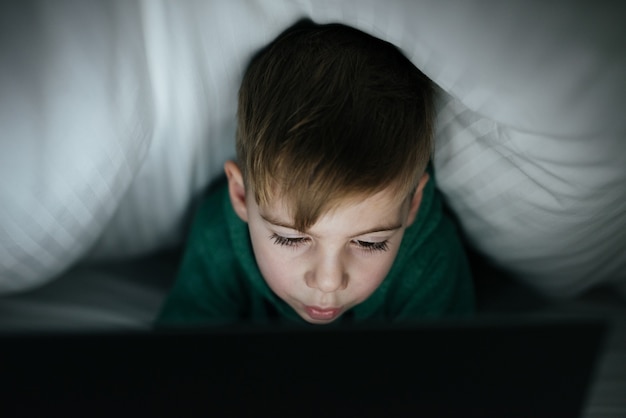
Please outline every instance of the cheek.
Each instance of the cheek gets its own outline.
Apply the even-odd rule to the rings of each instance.
[[[251,240],[256,261],[260,271],[268,285],[278,294],[282,294],[281,289],[289,288],[289,284],[294,282],[288,261],[277,249],[275,244],[269,239],[261,234],[257,234],[251,228],[250,233]]]
[[[364,300],[372,294],[380,285],[387,275],[394,261],[397,251],[390,251],[379,256],[369,256],[359,260],[355,260],[355,265],[352,276],[352,282],[355,287],[355,293],[357,293],[360,300]]]

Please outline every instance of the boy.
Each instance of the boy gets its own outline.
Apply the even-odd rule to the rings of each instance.
[[[351,320],[401,320],[471,312],[473,308],[472,282],[462,245],[450,220],[445,217],[431,177],[430,161],[433,131],[433,88],[430,81],[391,44],[340,24],[319,25],[303,20],[282,34],[255,57],[246,71],[239,93],[237,143],[237,162],[227,161],[224,167],[227,181],[209,195],[196,216],[179,275],[161,313],[159,323],[169,325],[281,320],[320,324]]]

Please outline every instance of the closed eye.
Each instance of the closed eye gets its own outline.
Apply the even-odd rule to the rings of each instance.
[[[274,242],[277,245],[288,247],[296,248],[305,243],[309,239],[305,237],[290,238],[275,234],[272,234],[270,237]]]
[[[355,241],[359,247],[364,250],[372,252],[385,251],[387,251],[389,247],[388,244],[388,240],[383,241],[379,242],[371,242],[359,240]]]

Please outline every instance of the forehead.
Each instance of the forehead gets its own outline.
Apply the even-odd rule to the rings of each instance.
[[[393,225],[402,224],[402,217],[408,202],[408,197],[399,195],[396,190],[388,189],[371,194],[350,196],[338,201],[321,214],[315,223],[306,232],[317,232],[324,233],[344,231],[346,233],[357,230],[365,230],[381,226],[389,227]],[[293,229],[294,221],[291,209],[287,200],[278,196],[271,199],[267,205],[257,206],[257,210],[262,218],[271,223]]]

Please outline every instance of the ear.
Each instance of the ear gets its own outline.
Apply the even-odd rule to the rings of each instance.
[[[224,171],[226,175],[228,183],[229,194],[232,206],[237,215],[245,222],[248,222],[248,217],[246,201],[246,191],[241,170],[235,162],[229,160],[224,165]]]
[[[411,200],[407,220],[407,227],[411,225],[415,221],[422,198],[424,189],[426,185],[429,180],[429,173],[424,173],[419,182],[415,192]]]

